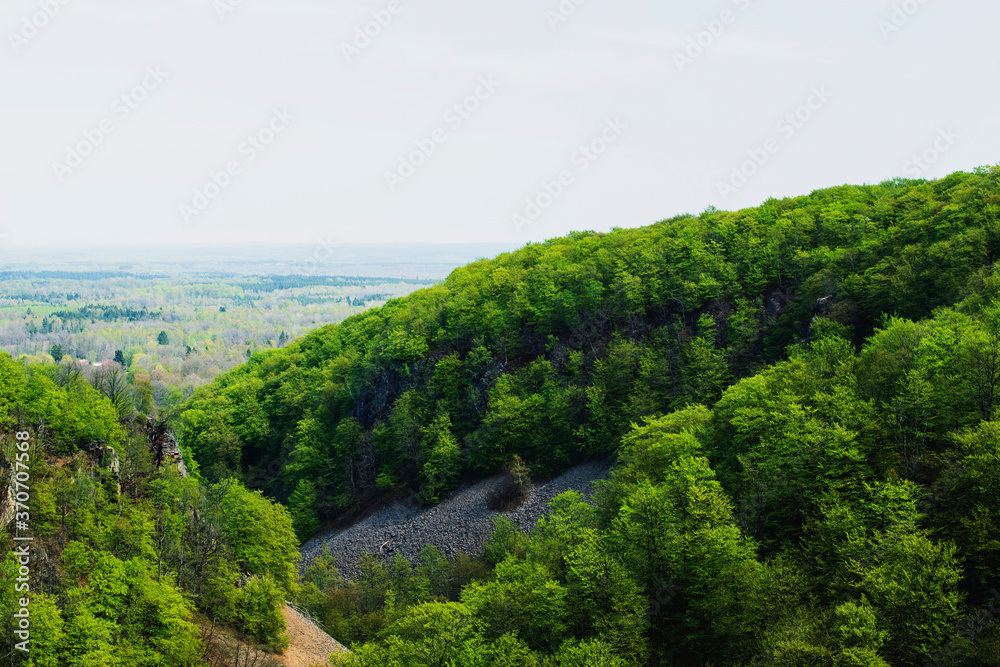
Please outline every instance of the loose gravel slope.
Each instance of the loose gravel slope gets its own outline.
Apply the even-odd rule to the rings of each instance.
[[[281,657],[284,667],[303,667],[326,666],[331,653],[344,653],[348,650],[315,625],[311,620],[295,609],[285,606],[282,610],[285,619],[290,641],[290,646]]]
[[[434,545],[451,558],[459,553],[478,554],[493,528],[490,519],[498,514],[487,510],[487,499],[491,491],[501,483],[502,476],[496,476],[459,489],[443,502],[435,507],[423,508],[403,502],[396,502],[343,531],[321,535],[306,542],[301,548],[303,569],[322,553],[324,543],[328,546],[342,575],[349,578],[357,575],[357,564],[365,553],[379,554],[383,560],[390,561],[398,552],[414,563],[419,552],[428,544]],[[505,514],[526,530],[530,530],[541,516],[549,510],[548,503],[559,494],[569,490],[575,490],[588,497],[593,493],[593,481],[609,477],[610,463],[593,462],[579,465],[546,483],[535,486],[522,506]]]

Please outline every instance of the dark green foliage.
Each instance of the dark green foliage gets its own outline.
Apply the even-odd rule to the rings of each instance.
[[[783,358],[788,344],[822,334],[813,317],[825,314],[855,345],[882,323],[884,313],[915,320],[964,298],[972,309],[980,290],[1000,291],[989,264],[1000,251],[1000,228],[997,224],[998,169],[984,169],[935,182],[909,181],[833,188],[736,212],[709,210],[699,216],[681,216],[641,229],[573,234],[457,269],[445,282],[312,333],[276,352],[261,355],[197,392],[182,412],[183,438],[210,477],[254,474],[290,454],[282,474],[269,478],[268,491],[283,500],[294,500],[302,537],[318,522],[371,494],[413,482],[428,503],[440,498],[463,472],[491,473],[503,469],[516,454],[542,476],[589,457],[613,453],[632,422],[693,404],[713,404],[729,384]],[[913,377],[896,402],[894,418],[903,453],[915,463],[926,445],[921,416],[908,407],[934,379]],[[979,370],[979,413],[992,409],[992,390],[1000,369],[989,356],[961,361]],[[782,469],[754,470],[747,480],[768,497]],[[845,427],[834,447],[871,456],[849,438],[870,436]],[[887,372],[906,359],[886,347],[886,362],[863,362],[874,373]],[[890,388],[878,377],[861,377],[858,385]],[[732,456],[718,468],[726,480],[737,460]],[[805,412],[786,431],[809,426]],[[828,446],[822,438],[812,438],[814,452]]]
[[[417,563],[363,559],[357,581],[344,581],[326,558],[307,571],[300,599],[342,640],[355,643],[349,665],[855,665],[996,664],[1000,617],[992,591],[1000,585],[997,389],[1000,382],[1000,277],[993,263],[1000,254],[1000,168],[989,168],[932,182],[896,180],[878,185],[833,188],[736,212],[709,210],[639,229],[569,235],[458,269],[444,282],[262,354],[198,391],[182,410],[183,439],[213,482],[258,473],[277,460],[286,464],[266,490],[289,504],[301,538],[325,519],[380,492],[410,488],[429,504],[443,499],[464,474],[501,472],[517,457],[542,477],[589,457],[616,456],[619,463],[592,506],[573,493],[561,496],[528,537],[501,518],[481,560],[425,550]],[[229,560],[206,557],[195,582],[235,619]],[[244,573],[264,555],[249,552],[234,559]],[[100,495],[101,481],[77,482],[79,494]],[[210,522],[192,529],[192,544],[211,537]],[[140,529],[122,544],[142,549]],[[240,496],[250,511],[261,501]]]
[[[451,421],[448,414],[444,413],[422,430],[421,451],[424,462],[420,478],[422,482],[421,497],[425,502],[435,503],[444,498],[456,485],[461,469],[461,453],[451,430]]]
[[[504,561],[510,556],[523,556],[526,548],[527,537],[517,524],[507,517],[502,515],[493,518],[494,531],[484,544],[483,550],[484,558],[491,566],[495,566]]]
[[[115,305],[105,305],[96,304],[85,306],[76,310],[54,311],[52,317],[64,320],[99,320],[105,322],[136,322],[149,319],[160,319],[163,315],[154,311],[149,311],[145,306],[141,309],[125,308]],[[93,274],[81,277],[87,279],[93,279],[97,277]]]
[[[814,338],[789,349],[789,357],[724,390],[712,408],[694,405],[637,424],[620,442],[617,466],[593,508],[571,492],[554,500],[552,513],[538,523],[525,544],[507,520],[499,519],[484,559],[497,564],[492,577],[464,587],[458,606],[448,608],[449,626],[429,622],[419,634],[389,623],[374,641],[359,647],[351,665],[404,664],[448,644],[453,665],[473,665],[501,641],[520,641],[530,652],[519,664],[697,665],[712,664],[919,666],[930,664],[995,665],[1000,634],[1000,526],[1000,457],[1000,435],[995,418],[993,349],[1000,306],[981,304],[959,312],[944,308],[920,322],[890,316],[857,351],[836,322],[813,321]],[[406,618],[415,608],[396,606],[397,618]]]

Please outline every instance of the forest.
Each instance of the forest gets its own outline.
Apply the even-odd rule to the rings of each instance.
[[[193,394],[194,389],[247,360],[254,352],[282,346],[317,326],[334,323],[393,297],[405,295],[419,287],[433,284],[434,280],[314,275],[249,275],[185,269],[173,265],[171,274],[100,270],[23,270],[0,272],[0,349],[38,363],[58,363],[68,357],[89,367],[114,361],[128,372],[130,385],[138,388],[158,406],[178,405]]]
[[[53,628],[45,665],[209,664],[210,627],[280,650],[286,640],[275,605],[293,599],[352,651],[329,661],[339,667],[456,666],[621,667],[635,665],[1000,665],[1000,269],[1000,166],[931,181],[898,179],[875,185],[835,187],[738,211],[707,210],[634,229],[574,233],[457,268],[446,280],[315,330],[278,348],[257,351],[177,404],[114,400],[134,379],[87,381],[71,365],[0,356],[0,425],[8,468],[18,428],[38,433],[31,475],[39,503],[34,520],[49,556],[39,584],[38,622]],[[326,556],[298,573],[296,546],[317,531],[392,496],[434,505],[463,482],[507,470],[544,480],[577,462],[607,458],[616,464],[591,503],[570,491],[527,534],[500,517],[483,553],[448,558],[429,546],[416,562],[365,557],[352,581]],[[179,436],[190,478],[150,461],[142,429],[144,408],[170,422]],[[5,585],[1,623],[8,623],[14,602]]]
[[[401,490],[435,504],[464,478],[503,471],[519,456],[539,478],[594,457],[616,456],[617,469],[593,508],[569,496],[529,536],[512,535],[458,591],[444,574],[462,565],[369,564],[361,582],[342,581],[329,563],[313,593],[316,610],[358,643],[349,665],[498,664],[721,664],[838,665],[998,664],[998,477],[989,463],[999,455],[993,421],[1000,368],[995,261],[1000,249],[1000,168],[985,168],[932,182],[903,180],[827,189],[734,212],[707,210],[636,229],[576,233],[457,269],[445,282],[309,334],[280,351],[263,352],[198,391],[179,413],[179,432],[207,479],[256,478],[277,460],[281,473],[264,476],[267,494],[287,505],[300,540],[337,515]]]
[[[0,352],[0,426],[5,487],[14,488],[15,460],[18,480],[24,482],[31,538],[29,590],[19,593],[14,587],[22,564],[14,550],[14,511],[23,512],[5,497],[3,542],[5,557],[0,564],[0,632],[4,638],[3,664],[45,667],[96,666],[232,665],[233,650],[256,643],[280,650],[288,643],[280,607],[297,586],[297,543],[287,510],[233,480],[212,484],[179,474],[175,466],[156,466],[143,427],[146,418],[132,410],[124,412],[82,376],[75,365],[29,364]],[[18,651],[14,630],[23,627],[14,615],[24,594],[30,595],[30,652]]]

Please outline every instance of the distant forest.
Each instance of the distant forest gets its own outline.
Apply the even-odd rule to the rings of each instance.
[[[0,349],[38,363],[87,361],[85,373],[94,374],[93,365],[118,361],[138,395],[148,395],[146,410],[176,405],[200,386],[257,352],[285,345],[310,329],[329,324],[429,284],[434,280],[348,276],[270,275],[252,276],[230,273],[181,272],[177,275],[106,270],[21,270],[0,272]]]

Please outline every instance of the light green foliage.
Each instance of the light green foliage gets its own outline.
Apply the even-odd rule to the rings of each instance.
[[[55,631],[65,633],[57,654],[66,659],[78,659],[84,664],[106,660],[109,665],[128,664],[143,666],[192,664],[201,653],[201,644],[197,627],[191,621],[192,605],[175,586],[172,577],[156,580],[150,571],[150,563],[140,558],[123,561],[104,551],[94,551],[81,542],[70,542],[62,553],[68,579],[77,586],[69,590],[70,602],[61,620],[49,611],[49,622],[56,627]],[[45,639],[46,650],[56,656],[55,647]]]
[[[387,629],[385,634],[419,646],[420,656],[415,664],[428,665],[446,664],[449,659],[454,659],[458,653],[460,645],[475,635],[472,613],[466,606],[458,603],[427,603],[414,606],[407,610],[406,614]]]
[[[182,478],[172,466],[153,469],[145,433],[128,421],[122,422],[110,399],[64,368],[24,365],[0,353],[0,371],[9,381],[1,385],[0,464],[9,471],[22,453],[29,457],[32,550],[31,591],[20,592],[31,597],[31,653],[13,663],[41,667],[192,667],[202,664],[204,652],[195,609],[212,623],[231,623],[274,647],[281,647],[284,622],[279,608],[285,596],[297,590],[297,544],[288,513],[283,508],[232,480],[209,487],[197,478]],[[17,567],[8,539],[0,589],[0,634],[10,639]],[[28,431],[32,445],[26,454],[15,448],[14,431]],[[119,466],[116,473],[110,466],[116,453]]]
[[[888,664],[877,654],[890,634],[879,627],[879,613],[869,605],[863,598],[860,603],[847,602],[836,607],[835,614],[836,641],[841,653],[835,657],[835,665],[883,665]]]
[[[446,413],[441,415],[422,431],[421,447],[425,461],[422,470],[421,498],[428,503],[436,503],[443,499],[455,486],[461,471],[461,452],[452,432],[450,416]]]
[[[567,559],[572,552],[586,540],[589,529],[597,528],[597,520],[595,508],[583,500],[582,496],[574,491],[567,491],[553,499],[550,504],[551,513],[538,520],[527,546],[529,559],[541,563],[563,581],[566,577]]]
[[[31,608],[32,639],[30,657],[28,663],[29,667],[61,667],[61,649],[65,640],[63,614],[57,603],[56,599],[43,593],[37,593],[32,597]]]
[[[605,642],[596,639],[584,642],[566,642],[555,655],[551,664],[555,667],[626,667],[635,662],[629,662],[615,654]]]
[[[238,483],[224,482],[212,487],[213,498],[218,500],[223,529],[232,551],[232,563],[247,574],[261,577],[270,576],[276,584],[287,592],[291,591],[297,577],[296,564],[299,559],[298,544],[289,513],[284,507],[266,498],[258,491],[249,491]]]
[[[581,542],[566,558],[566,583],[569,589],[568,600],[571,613],[573,633],[576,637],[599,636],[607,639],[594,654],[590,656],[590,649],[580,648],[576,653],[603,664],[617,664],[618,656],[628,659],[631,664],[643,664],[648,656],[646,633],[648,629],[648,601],[642,593],[642,589],[623,563],[606,550],[598,531],[586,528]]]
[[[935,544],[924,536],[883,534],[870,541],[863,560],[850,560],[849,570],[856,578],[854,589],[869,600],[879,619],[878,626],[892,636],[891,646],[885,648],[891,662],[911,663],[941,647],[954,630],[961,615],[962,596],[957,590],[961,571],[954,546]]]
[[[569,612],[566,601],[567,589],[551,578],[550,573],[541,565],[510,558],[496,566],[496,581],[473,584],[463,590],[462,601],[484,625],[487,637],[496,639],[510,632],[515,633],[534,649],[545,648],[551,649],[559,645],[566,632]]]
[[[84,606],[79,604],[65,624],[65,633],[61,656],[64,664],[68,667],[116,667],[119,663],[111,643],[113,626],[111,622],[98,618]]]
[[[26,370],[25,366],[16,362],[8,354],[0,354],[0,416],[4,428],[9,428],[17,422],[16,417],[17,413],[22,407],[20,403],[25,391],[26,383]]]
[[[602,505],[607,508],[618,508],[630,490],[643,480],[657,484],[662,482],[673,463],[684,458],[701,456],[703,452],[698,435],[703,436],[712,413],[702,406],[692,406],[657,419],[647,418],[641,426],[637,426],[623,439],[619,455],[622,465],[613,471],[611,480],[604,484],[602,491]]]
[[[257,641],[276,650],[287,648],[289,644],[284,618],[281,611],[286,593],[270,574],[263,575],[251,577],[240,589],[236,600],[238,621],[242,630]]]
[[[431,610],[426,606],[414,610],[418,622],[425,622],[428,617],[440,615],[441,619],[434,619],[422,628],[427,633],[414,640],[405,640],[395,633],[396,625],[385,643],[360,645],[350,656],[331,656],[331,667],[437,667],[442,664],[457,667],[540,667],[540,663],[523,642],[508,634],[494,641],[486,641],[479,635],[468,631],[455,616],[447,611]],[[458,621],[459,625],[444,626],[440,620]],[[398,632],[408,633],[410,628],[399,627]]]
[[[999,189],[996,167],[931,182],[897,180],[875,185],[836,187],[735,212],[708,210],[698,216],[683,215],[640,229],[574,233],[459,268],[440,284],[318,330],[272,353],[255,355],[247,365],[198,390],[182,411],[183,439],[214,478],[258,471],[283,455],[289,442],[295,443],[292,461],[269,487],[278,498],[290,498],[304,475],[315,481],[317,519],[324,520],[368,494],[434,478],[424,497],[431,501],[456,473],[500,471],[516,453],[543,476],[587,457],[613,453],[632,423],[692,404],[715,402],[729,384],[784,358],[789,346],[811,338],[814,389],[797,398],[803,413],[786,424],[775,447],[787,447],[789,434],[835,404],[853,404],[855,410],[839,415],[841,431],[829,442],[814,432],[806,465],[849,468],[853,448],[882,474],[901,455],[916,473],[926,453],[971,410],[990,410],[1000,366],[977,352],[981,339],[1000,349],[995,328],[973,336],[955,316],[928,336],[951,358],[910,371],[902,348],[876,342],[871,354],[886,362],[856,361],[874,374],[828,392],[822,388],[854,361],[852,347],[881,324],[886,313],[916,321],[964,298],[969,312],[990,307],[976,292],[996,288],[990,263],[1000,245],[1000,233],[992,203]],[[758,436],[751,433],[712,461],[726,484],[740,477],[769,498],[794,460],[767,469],[739,459]],[[424,446],[428,428],[437,433],[445,413],[458,451]],[[950,379],[960,366],[976,378],[972,392]],[[787,387],[774,387],[763,410],[783,407]],[[780,540],[761,515],[755,537]],[[832,325],[814,321],[819,298]],[[838,450],[833,462],[816,456],[827,445]],[[345,439],[337,433],[348,420],[358,432]],[[869,429],[873,410],[885,408],[875,430]],[[765,514],[784,501],[774,496]],[[892,405],[880,403],[891,391]]]
[[[314,481],[307,478],[299,479],[297,487],[288,500],[288,507],[297,537],[303,542],[314,534],[319,525],[316,508],[317,495]]]
[[[513,555],[519,557],[523,557],[528,541],[527,537],[517,524],[508,517],[501,515],[492,518],[494,530],[483,546],[484,557],[488,563],[494,566],[504,561],[509,556]]]

